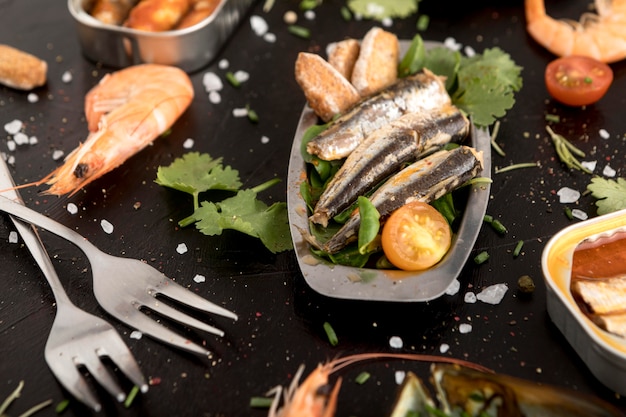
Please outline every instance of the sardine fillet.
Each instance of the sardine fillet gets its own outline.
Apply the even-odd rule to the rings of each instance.
[[[340,213],[352,205],[358,197],[365,194],[389,176],[399,171],[405,163],[414,161],[426,150],[439,148],[450,142],[460,143],[469,135],[470,122],[454,105],[447,105],[442,108],[427,112],[409,113],[370,134],[349,156],[330,182],[321,196],[310,219],[314,222],[326,227],[330,218]]]
[[[439,108],[451,102],[442,79],[428,70],[424,71],[402,79],[378,93],[358,103],[349,111],[331,123],[330,127],[311,140],[307,145],[307,152],[324,160],[335,160],[347,157],[370,133],[407,113],[429,110]]]
[[[593,279],[587,280],[577,280],[572,283],[572,291],[580,297],[593,313],[598,314],[606,314],[616,312],[626,312],[626,277],[617,277],[613,278],[598,280]]]
[[[379,212],[381,219],[381,223],[395,210],[412,201],[420,201],[428,203],[455,189],[483,170],[482,153],[468,146],[461,146],[450,151],[439,151],[414,163],[393,176],[374,192],[369,199]],[[322,245],[321,249],[330,254],[336,253],[358,237],[358,231],[360,224],[360,217],[357,210],[334,236]]]

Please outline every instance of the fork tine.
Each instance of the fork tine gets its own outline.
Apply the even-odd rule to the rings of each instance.
[[[123,402],[126,397],[126,395],[117,382],[113,378],[100,359],[100,352],[87,352],[88,357],[82,357],[74,359],[76,364],[85,366],[91,376],[113,396],[115,397],[118,402]]]
[[[158,313],[182,324],[202,330],[220,336],[224,336],[224,332],[216,327],[209,325],[174,308],[158,300],[157,300],[151,305],[147,305],[145,306]]]
[[[149,289],[149,293],[153,296],[157,294],[161,294],[187,305],[202,311],[220,315],[237,321],[238,316],[234,313],[224,308],[209,301],[185,288],[168,278],[161,281],[156,287]]]
[[[199,345],[182,336],[162,325],[138,310],[133,310],[119,319],[122,320],[130,326],[134,327],[143,333],[173,346],[204,356],[210,356],[211,352]]]
[[[142,393],[146,393],[148,390],[148,385],[143,374],[140,369],[134,357],[128,348],[128,347],[116,332],[116,337],[110,337],[107,343],[107,349],[102,349],[102,354],[107,356],[126,376],[131,381],[137,386],[139,387]]]
[[[47,364],[63,387],[69,391],[72,395],[74,397],[98,413],[102,408],[100,402],[94,394],[81,373],[69,359],[65,360],[58,358],[52,358],[46,357]]]

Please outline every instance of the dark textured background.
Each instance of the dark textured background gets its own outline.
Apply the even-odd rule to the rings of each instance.
[[[389,350],[389,337],[401,336],[405,352],[438,354],[441,343],[451,347],[445,355],[472,361],[506,374],[576,390],[612,401],[626,411],[626,405],[596,380],[548,317],[539,257],[551,236],[571,223],[554,193],[564,185],[583,192],[591,176],[566,170],[558,161],[544,129],[546,112],[562,117],[557,129],[598,161],[598,173],[607,161],[622,177],[626,150],[624,117],[626,65],[614,63],[615,83],[603,101],[584,110],[564,108],[550,100],[543,85],[543,68],[553,57],[526,34],[522,2],[467,2],[458,8],[454,3],[423,0],[419,10],[432,18],[423,38],[442,42],[449,35],[479,52],[494,45],[505,49],[523,69],[524,86],[514,107],[503,120],[498,139],[507,156],[492,155],[494,168],[520,162],[539,161],[541,167],[495,175],[488,212],[506,225],[509,232],[504,237],[483,226],[473,254],[486,249],[492,257],[480,267],[470,261],[461,274],[461,292],[424,304],[394,304],[336,300],[323,297],[309,289],[301,276],[293,252],[271,255],[258,241],[229,231],[218,237],[207,237],[192,228],[179,229],[175,222],[191,213],[191,197],[154,184],[156,169],[187,152],[182,145],[187,137],[195,138],[195,151],[207,152],[239,170],[246,187],[277,176],[286,181],[289,151],[304,98],[293,78],[293,66],[298,51],[321,51],[327,43],[347,37],[361,38],[373,24],[370,20],[344,22],[339,12],[344,1],[327,0],[316,11],[316,20],[298,22],[312,31],[311,41],[291,36],[281,18],[286,10],[298,10],[296,1],[278,1],[270,13],[264,13],[260,1],[250,12],[264,16],[278,40],[270,44],[252,34],[247,17],[217,58],[229,60],[231,70],[248,70],[251,78],[237,90],[226,84],[220,105],[210,104],[202,85],[202,74],[208,70],[223,74],[216,62],[192,75],[197,97],[166,138],[162,138],[115,170],[69,198],[42,196],[37,188],[22,191],[27,205],[73,228],[108,253],[144,259],[190,289],[239,313],[238,323],[215,319],[228,335],[223,339],[196,333],[189,337],[204,339],[215,352],[215,362],[205,361],[147,339],[129,339],[131,329],[114,322],[135,354],[146,376],[161,380],[127,410],[105,396],[103,415],[156,416],[263,416],[267,411],[250,409],[249,400],[278,384],[286,385],[301,363],[307,364],[307,374],[317,363],[345,354]],[[41,178],[59,164],[50,157],[56,148],[68,152],[87,136],[82,97],[110,68],[101,68],[82,57],[65,2],[41,0],[0,0],[0,41],[33,53],[49,62],[48,85],[35,91],[41,100],[29,104],[26,93],[0,87],[0,124],[16,119],[26,122],[26,133],[40,139],[36,146],[21,146],[15,152],[14,176],[19,184]],[[24,392],[8,411],[13,416],[50,397],[55,404],[68,397],[44,363],[43,348],[56,310],[51,292],[25,248],[7,241],[13,227],[6,216],[0,216],[0,254],[2,261],[0,304],[0,398],[6,396],[24,379]],[[337,416],[380,416],[388,413],[396,393],[394,370],[412,370],[427,379],[428,364],[383,361],[360,365],[341,372],[344,377]],[[106,317],[93,298],[87,261],[76,248],[46,233],[44,239],[71,298],[84,309]],[[511,288],[500,305],[465,304],[463,292],[505,281]],[[577,18],[587,2],[554,1],[547,8],[556,15]],[[520,297],[515,288],[519,275],[533,276],[538,288],[531,297]],[[405,40],[415,35],[415,19],[397,20],[389,29]],[[231,115],[232,109],[248,105],[258,112],[260,120],[257,125]],[[261,195],[266,202],[285,201],[285,181]],[[339,335],[340,345],[331,348],[321,327],[328,320]],[[575,206],[594,216],[593,198],[585,194]],[[365,369],[374,375],[364,386],[352,383],[353,376]],[[82,405],[73,401],[65,416],[90,414]],[[116,227],[112,235],[105,234],[98,223],[105,218]],[[518,240],[524,240],[523,254],[515,259],[511,254]],[[472,323],[472,333],[459,334],[458,323]],[[67,202],[78,204],[80,214],[72,215],[66,211]],[[179,256],[175,246],[186,242],[190,252]],[[65,71],[71,71],[74,80],[66,84],[60,79]],[[196,273],[207,276],[207,281],[198,285],[192,280]],[[611,133],[609,141],[598,137],[600,127]],[[55,415],[51,407],[38,415]],[[260,142],[263,134],[271,139],[267,145]]]

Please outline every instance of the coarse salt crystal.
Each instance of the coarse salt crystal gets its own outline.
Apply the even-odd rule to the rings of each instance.
[[[584,220],[588,219],[588,217],[587,213],[582,210],[578,209],[572,209],[571,213],[573,217],[578,219],[580,220]]]
[[[442,343],[439,348],[440,353],[442,353],[443,354],[448,352],[450,347],[448,344],[444,343]]]
[[[600,129],[599,132],[600,137],[604,139],[609,139],[610,137],[610,135],[608,131],[604,129]]]
[[[219,76],[212,72],[206,72],[203,76],[202,82],[204,87],[207,92],[216,91],[220,91],[223,87],[223,83]]]
[[[465,55],[468,57],[474,57],[476,54],[475,50],[470,46],[465,46],[464,51]]]
[[[236,108],[232,110],[232,113],[234,117],[246,117],[248,114],[248,109],[246,108]]]
[[[444,41],[444,46],[454,51],[459,51],[462,47],[462,45],[455,40],[455,39],[451,37],[447,37]]]
[[[218,68],[224,70],[228,68],[229,66],[229,61],[226,59],[221,59],[218,63]]]
[[[471,332],[472,330],[472,326],[471,324],[463,323],[459,325],[459,332],[462,334],[466,334]]]
[[[276,35],[273,33],[272,33],[269,32],[264,35],[263,34],[263,38],[266,42],[271,43],[275,43],[276,41]]]
[[[181,243],[177,245],[176,252],[180,254],[183,254],[187,252],[188,250],[188,249],[185,243]]]
[[[101,227],[105,233],[110,234],[113,232],[114,228],[114,226],[108,221],[104,219],[100,221],[100,223]]]
[[[12,155],[7,158],[7,163],[11,165],[14,165],[15,163],[15,156]]]
[[[66,71],[62,74],[62,80],[64,83],[68,83],[72,81],[73,77],[71,73],[72,72]]]
[[[597,161],[581,161],[581,165],[585,168],[592,172],[595,170],[597,163]]]
[[[14,135],[13,139],[17,145],[23,145],[28,144],[29,140],[28,135],[22,132],[19,132]]]
[[[386,17],[381,20],[382,27],[390,27],[393,25],[393,21],[391,18],[387,17]]]
[[[261,142],[262,144],[266,144],[269,143],[270,139],[266,136],[262,136],[261,138]]]
[[[8,142],[7,140],[7,148],[9,151],[13,151],[15,150],[17,146],[15,142],[13,140],[9,140]]]
[[[398,336],[392,336],[391,338],[390,336],[389,343],[390,347],[395,349],[399,349],[403,347],[403,340]]]
[[[611,167],[608,165],[606,165],[603,170],[603,175],[609,177],[615,177],[616,175],[616,170]]]
[[[131,339],[140,340],[142,337],[142,332],[136,330],[131,332],[130,337]]]
[[[195,283],[202,283],[206,281],[206,280],[205,276],[198,274],[196,274],[193,279]]]
[[[61,159],[64,155],[64,152],[61,150],[55,150],[52,155],[52,159],[56,161],[57,160]]]
[[[221,96],[219,92],[215,91],[211,91],[209,94],[209,101],[213,104],[219,104],[221,101]]]
[[[183,146],[183,148],[187,149],[191,149],[194,145],[195,142],[194,141],[192,138],[188,138],[184,141]]]
[[[559,190],[558,190],[557,194],[560,198],[559,202],[564,204],[577,202],[576,201],[580,198],[580,192],[576,190],[572,189],[568,187],[564,187]]]
[[[23,123],[19,120],[16,119],[4,125],[4,128],[7,133],[13,135],[20,131],[23,127]]]
[[[406,374],[406,372],[404,371],[397,371],[394,373],[394,377],[396,384],[400,385],[404,381]]]
[[[476,296],[478,300],[488,304],[492,304],[494,305],[500,303],[506,293],[508,289],[507,284],[504,283],[500,284],[496,284],[489,286],[485,288],[478,294]]]
[[[476,294],[472,292],[467,292],[464,297],[464,301],[467,303],[476,303],[477,299]]]
[[[257,36],[263,36],[268,31],[269,27],[266,21],[260,16],[256,15],[252,15],[250,18],[250,24],[253,31]]]
[[[18,235],[16,231],[11,231],[9,234],[8,242],[11,243],[18,243]]]
[[[310,20],[314,20],[316,16],[316,13],[312,10],[308,10],[304,12],[304,15],[305,19]]]
[[[452,281],[448,287],[445,292],[445,294],[449,295],[453,295],[457,294],[460,288],[460,283],[458,279],[456,279]]]
[[[29,145],[34,145],[38,143],[38,138],[35,136],[31,136],[28,141]]]
[[[75,214],[78,212],[78,208],[76,204],[72,203],[68,203],[67,207],[67,211],[71,214]]]
[[[248,72],[241,70],[237,70],[233,75],[236,80],[241,83],[245,82],[249,80],[249,74]]]
[[[39,101],[39,97],[37,94],[33,93],[29,93],[27,97],[28,102],[31,103],[35,103]]]

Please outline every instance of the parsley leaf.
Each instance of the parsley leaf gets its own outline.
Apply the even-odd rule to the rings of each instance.
[[[417,12],[419,0],[348,0],[347,5],[350,10],[355,14],[363,16],[365,18],[381,21],[386,18],[405,18]]]
[[[195,222],[197,228],[205,235],[220,235],[224,229],[233,229],[257,238],[273,253],[293,249],[289,228],[286,203],[281,202],[268,206],[257,198],[258,193],[275,184],[279,180],[273,179],[250,189],[240,190],[242,184],[237,170],[222,165],[222,158],[213,159],[210,155],[191,152],[175,160],[169,167],[158,167],[156,183],[160,185],[178,190],[194,196],[194,211],[192,215],[179,221],[179,225],[183,227]],[[198,202],[200,193],[210,190],[220,190],[238,192],[235,196],[216,202],[208,201]]]
[[[261,239],[264,245],[273,253],[291,249],[292,245],[288,228],[288,219],[286,203],[275,203],[269,207],[262,202],[256,199],[256,193],[253,189],[241,190],[234,196],[217,203],[203,201],[201,207],[194,212],[193,216],[197,221],[196,226],[204,235],[220,235],[224,229],[232,229]]]
[[[601,215],[620,210],[626,208],[626,179],[622,178],[617,178],[617,180],[604,179],[600,177],[591,178],[591,183],[587,185],[587,189],[591,192],[592,196],[597,199],[596,203],[597,209],[597,213]]]

